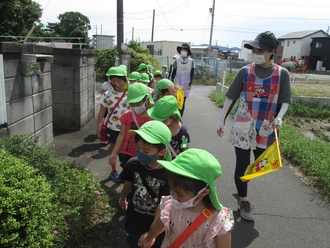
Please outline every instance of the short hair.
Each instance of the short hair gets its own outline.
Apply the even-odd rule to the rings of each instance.
[[[169,171],[167,176],[169,185],[170,185],[171,190],[174,189],[181,189],[185,191],[189,191],[193,193],[195,195],[202,189],[206,187],[208,185],[203,181],[194,179],[183,176]],[[206,206],[211,207],[213,206],[211,202],[209,197],[205,197],[204,196],[203,201]]]
[[[149,144],[157,148],[158,152],[167,148],[166,147],[165,145],[161,143],[157,144],[152,144],[143,139],[139,134],[135,133],[135,143],[136,143],[141,140],[143,142],[146,144]]]

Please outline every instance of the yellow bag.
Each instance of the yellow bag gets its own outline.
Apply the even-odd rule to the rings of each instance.
[[[184,92],[181,88],[177,87],[176,90],[177,90],[177,94],[178,108],[180,110],[182,110],[184,99]]]
[[[245,175],[239,178],[244,182],[261,176],[279,169],[282,168],[282,165],[280,152],[277,133],[277,131],[275,128],[275,142],[270,146],[256,159],[254,163],[249,165],[246,170],[244,174]]]

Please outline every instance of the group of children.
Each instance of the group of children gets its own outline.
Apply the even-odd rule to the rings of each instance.
[[[110,155],[108,161],[113,169],[109,177],[116,182],[123,182],[123,187],[119,203],[120,207],[126,211],[125,222],[125,231],[127,235],[127,241],[130,247],[231,247],[231,231],[233,224],[231,212],[220,204],[214,182],[221,174],[221,166],[215,157],[207,151],[200,149],[189,148],[190,137],[186,126],[182,123],[182,119],[179,111],[173,83],[167,79],[162,79],[157,82],[152,96],[147,85],[139,82],[130,82],[139,76],[132,72],[129,77],[130,85],[126,78],[125,72],[121,66],[108,69],[109,81],[109,90],[103,93],[100,100],[101,105],[98,120],[98,134],[100,130],[100,124],[104,118],[105,108],[111,116],[107,124],[109,129],[107,133],[110,146]],[[119,175],[116,169],[116,164],[117,154],[123,171]],[[145,67],[140,65],[138,71]]]

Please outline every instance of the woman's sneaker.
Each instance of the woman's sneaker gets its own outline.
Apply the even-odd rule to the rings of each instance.
[[[253,221],[254,220],[253,209],[254,208],[253,205],[251,205],[249,201],[242,201],[240,202],[239,203],[239,207],[238,209],[240,213],[240,216],[244,219],[249,221]]]
[[[116,183],[121,183],[122,181],[119,177],[119,173],[116,171],[112,171],[109,176],[110,179]]]

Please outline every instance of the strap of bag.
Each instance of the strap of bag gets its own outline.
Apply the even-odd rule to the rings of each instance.
[[[133,119],[138,129],[139,128],[140,128],[136,118],[135,112],[133,110],[132,113]]]
[[[177,157],[178,154],[177,154],[171,144],[168,144],[168,148],[169,148],[171,152],[174,157]]]
[[[181,246],[185,241],[201,224],[205,222],[205,220],[210,218],[215,210],[214,208],[208,209],[209,208],[205,208],[199,216],[185,229],[177,239],[173,242],[169,248],[177,248]]]
[[[114,111],[118,106],[120,102],[126,94],[126,92],[125,90],[114,106],[110,114],[108,114],[108,115],[105,122],[103,123],[106,124],[107,124],[110,118]]]

